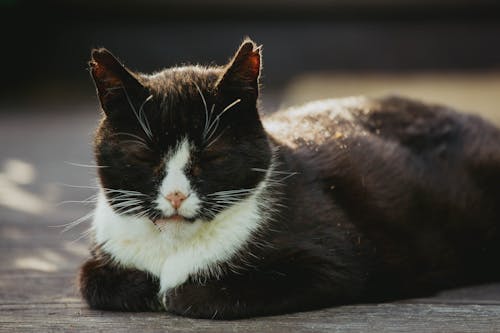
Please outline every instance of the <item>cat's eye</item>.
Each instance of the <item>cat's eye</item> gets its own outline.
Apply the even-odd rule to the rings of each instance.
[[[152,162],[154,159],[154,155],[152,151],[148,150],[140,150],[132,153],[132,156],[137,160],[141,162]]]
[[[143,144],[132,143],[128,142],[123,142],[122,148],[125,154],[129,156],[135,160],[140,162],[149,163],[153,162],[155,158],[155,154],[154,150],[150,147]]]
[[[216,164],[221,163],[225,161],[227,157],[227,154],[219,153],[215,154],[209,154],[204,156],[203,161],[205,163]]]

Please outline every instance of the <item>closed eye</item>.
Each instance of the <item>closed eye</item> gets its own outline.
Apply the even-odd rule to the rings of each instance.
[[[121,142],[125,145],[127,149],[132,149],[139,148],[144,149],[149,151],[153,151],[152,150],[146,143],[140,141],[134,140],[126,140]],[[138,147],[135,147],[136,146]]]
[[[121,142],[123,151],[126,155],[130,156],[136,160],[142,162],[152,162],[156,160],[156,154],[154,150],[146,144],[140,141],[134,140],[125,140]]]
[[[217,165],[221,164],[226,160],[228,156],[227,154],[217,153],[211,153],[209,154],[205,154],[201,156],[201,158],[195,161],[194,162],[191,167],[191,173],[196,177],[200,175],[202,170],[205,167],[209,165]]]
[[[210,155],[206,156],[203,158],[203,162],[208,163],[219,163],[224,162],[227,158],[228,156],[225,154],[213,154],[215,155]]]

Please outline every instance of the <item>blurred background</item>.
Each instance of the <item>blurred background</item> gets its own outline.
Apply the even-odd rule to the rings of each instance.
[[[264,66],[262,99],[264,112],[271,112],[279,107],[302,103],[313,99],[364,94],[374,96],[395,93],[449,105],[468,112],[479,113],[500,125],[500,2],[492,0],[287,0],[176,0],[38,1],[0,0],[1,67],[0,120],[0,246],[9,251],[0,251],[0,261],[5,263],[3,270],[48,272],[57,271],[73,275],[77,264],[86,253],[86,241],[80,239],[88,225],[87,221],[61,235],[62,226],[91,212],[92,200],[81,202],[95,193],[95,171],[90,143],[99,113],[93,85],[86,67],[91,48],[105,46],[133,70],[147,72],[184,63],[224,64],[246,35],[263,45]]]

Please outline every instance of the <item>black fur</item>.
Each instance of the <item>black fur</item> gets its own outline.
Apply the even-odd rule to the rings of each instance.
[[[93,258],[88,260],[81,268],[79,277],[81,293],[91,307],[96,309],[107,310],[134,311],[158,311],[163,308],[158,297],[158,293],[159,283],[158,279],[142,271],[132,268],[124,268],[112,263],[111,257],[96,247],[92,253]]]
[[[91,67],[105,115],[96,136],[96,157],[99,164],[111,167],[99,169],[101,182],[106,188],[136,190],[154,197],[159,181],[163,178],[161,156],[183,136],[188,136],[198,147],[190,164],[191,180],[200,195],[226,189],[255,187],[265,176],[251,168],[267,169],[271,162],[271,149],[277,150],[276,161],[281,181],[273,194],[273,216],[246,247],[222,267],[225,274],[218,278],[200,282],[196,276],[163,296],[163,302],[171,312],[192,317],[223,319],[275,314],[364,301],[379,301],[430,294],[440,289],[500,279],[500,267],[497,263],[500,249],[500,130],[480,118],[458,113],[447,108],[395,97],[320,105],[299,115],[284,109],[262,120],[264,124],[275,124],[265,132],[256,109],[260,55],[252,42],[245,42],[226,68],[187,67],[168,69],[152,77],[114,69],[116,60],[105,50],[94,51]],[[80,277],[82,294],[92,308],[130,310],[156,309],[157,279],[133,269],[123,269],[96,255],[83,266]],[[130,98],[137,108],[151,95],[143,109],[152,127],[154,139],[148,152],[117,134],[122,131],[144,136],[124,101],[124,91],[130,91]],[[202,91],[210,108],[213,103],[217,114],[239,97],[242,101],[222,119],[224,131],[215,144],[207,148],[202,136],[205,112],[198,88]],[[124,88],[106,96],[107,81]],[[209,223],[211,216],[209,204],[198,215]],[[351,117],[337,116],[339,110],[350,111]],[[160,213],[152,211],[150,217],[153,221]],[[152,205],[146,200],[142,205]]]

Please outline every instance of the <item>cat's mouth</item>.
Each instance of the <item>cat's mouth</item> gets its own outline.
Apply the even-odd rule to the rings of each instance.
[[[196,219],[192,218],[189,218],[179,214],[173,214],[169,216],[164,216],[157,219],[152,222],[156,225],[161,225],[169,223],[177,223],[188,222],[192,222]]]

